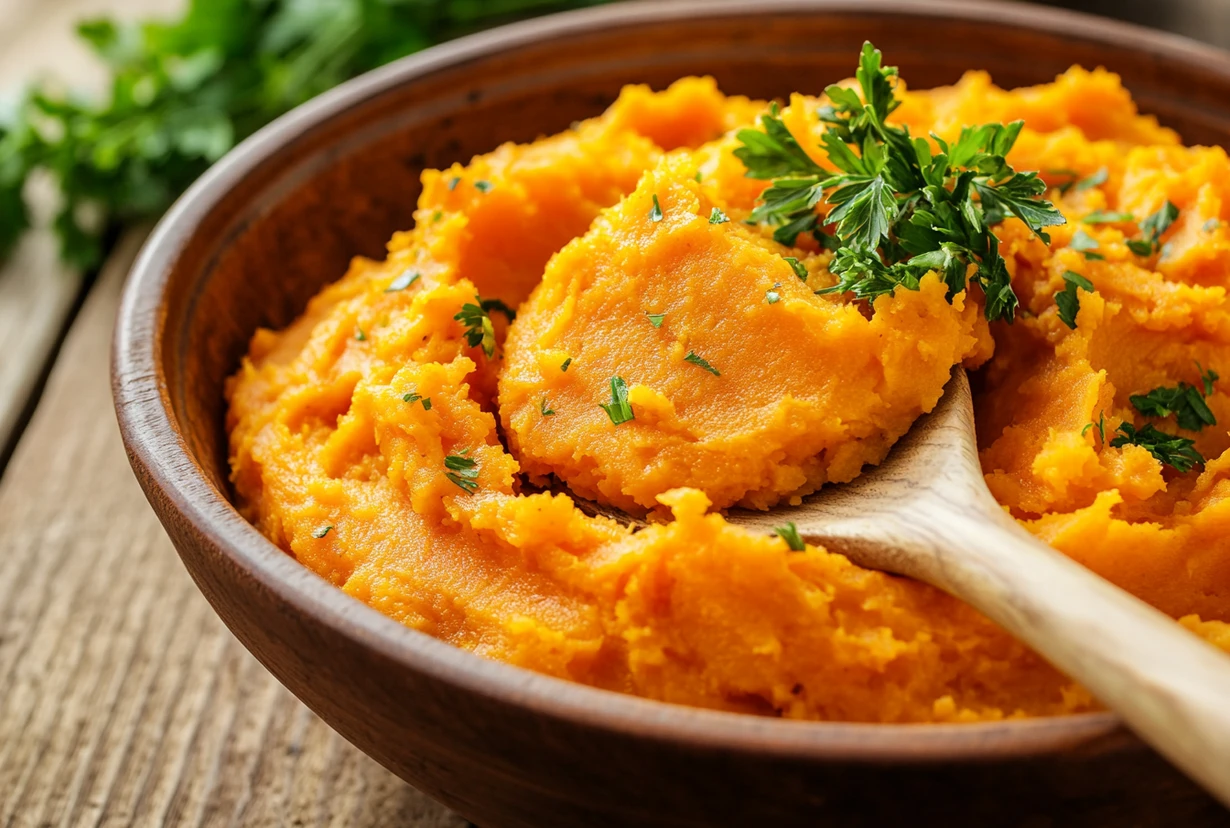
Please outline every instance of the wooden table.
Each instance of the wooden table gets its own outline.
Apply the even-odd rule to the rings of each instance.
[[[376,825],[453,828],[467,824],[401,782],[341,739],[277,683],[226,630],[196,590],[133,479],[118,438],[108,383],[108,344],[122,282],[143,236],[138,231],[125,237],[92,287],[83,292],[81,278],[57,265],[53,245],[46,235],[31,237],[0,275],[0,447],[17,444],[0,478],[0,825]],[[86,84],[95,76],[67,34],[72,20],[112,7],[128,13],[171,12],[182,0],[0,0],[0,90],[10,88],[43,66]],[[1227,10],[1218,0],[1203,0],[1188,7],[1199,16],[1166,21],[1179,27],[1201,25],[1209,37],[1230,38]],[[40,381],[53,365],[40,398]]]
[[[142,235],[126,236],[89,292],[68,332],[36,409],[0,479],[0,826],[89,825],[362,825],[460,828],[467,823],[406,785],[343,740],[286,691],[229,633],[195,588],[130,473],[112,411],[108,375],[109,341],[120,290]],[[50,238],[33,237],[0,274],[0,444],[17,429],[66,320],[78,302],[80,277],[58,266]],[[0,0],[0,90],[55,58],[55,72],[89,80],[90,65],[71,49],[70,22],[111,5],[132,13],[176,8],[180,0]]]

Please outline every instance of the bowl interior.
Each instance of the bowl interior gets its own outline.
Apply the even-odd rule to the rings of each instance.
[[[772,0],[755,4],[700,2],[641,3],[524,24],[407,59],[342,87],[282,119],[244,144],[193,188],[160,229],[157,251],[140,262],[131,290],[157,293],[150,319],[121,318],[121,325],[150,326],[151,369],[186,454],[182,457],[144,457],[143,462],[170,468],[186,460],[212,485],[211,497],[229,499],[223,389],[257,327],[284,327],[323,285],[340,277],[352,255],[379,257],[392,232],[411,226],[421,170],[466,160],[505,141],[527,141],[603,111],[626,83],[646,83],[659,88],[687,74],[712,74],[725,92],[773,99],[794,91],[819,92],[829,81],[850,76],[862,41],[871,38],[914,89],[954,82],[967,69],[986,69],[1002,87],[1046,82],[1073,64],[1106,67],[1121,74],[1142,108],[1178,130],[1188,143],[1226,143],[1230,135],[1230,62],[1222,53],[1181,40],[1062,12],[1002,4]]]

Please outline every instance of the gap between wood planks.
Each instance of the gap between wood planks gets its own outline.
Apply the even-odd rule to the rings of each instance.
[[[109,393],[109,342],[120,289],[141,237],[129,234],[111,258],[67,336],[40,403],[0,484],[0,795],[0,826],[87,825],[350,825],[464,828],[465,822],[394,777],[327,727],[269,675],[223,626],[193,585],[132,475],[119,439]]]

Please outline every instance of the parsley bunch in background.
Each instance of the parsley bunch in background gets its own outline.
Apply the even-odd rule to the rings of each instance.
[[[782,244],[793,244],[800,233],[810,232],[835,254],[829,268],[839,283],[820,292],[851,292],[859,299],[872,299],[901,287],[917,290],[923,274],[933,269],[945,279],[951,297],[973,282],[985,292],[985,317],[1012,322],[1018,302],[991,226],[1015,215],[1041,239],[1050,242],[1043,228],[1065,223],[1064,217],[1043,196],[1047,187],[1035,172],[1016,172],[1005,160],[1024,122],[966,127],[951,145],[933,134],[938,153],[925,138],[911,137],[907,127],[889,124],[887,118],[901,102],[896,97],[897,68],[882,66],[880,52],[866,42],[855,77],[862,94],[836,84],[825,89],[830,103],[819,108],[818,117],[827,128],[821,141],[835,172],[818,166],[799,145],[775,110],[761,119],[765,131],[746,129],[736,135],[742,146],[735,151],[752,178],[773,180],[749,220],[777,227],[773,237]],[[823,201],[833,207],[823,221],[834,228],[834,237],[822,232],[815,209]]]
[[[105,254],[105,242],[124,224],[157,216],[210,165],[234,145],[277,116],[346,79],[443,40],[515,18],[604,2],[600,0],[193,0],[179,21],[121,24],[108,20],[83,23],[78,30],[112,74],[108,97],[91,102],[43,88],[29,90],[11,123],[0,123],[0,259],[4,258],[29,226],[30,216],[23,195],[27,180],[38,170],[48,171],[64,196],[54,223],[65,261],[81,268],[94,268]]]

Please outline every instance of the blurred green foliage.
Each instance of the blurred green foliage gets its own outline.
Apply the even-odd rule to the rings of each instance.
[[[599,0],[191,0],[187,11],[178,21],[122,24],[107,19],[81,23],[77,32],[104,61],[111,75],[109,95],[96,102],[45,85],[30,89],[0,128],[0,260],[7,255],[31,223],[23,192],[31,174],[48,171],[64,197],[53,222],[65,261],[84,270],[99,265],[106,241],[122,225],[159,215],[188,185],[235,144],[277,116],[350,77],[449,38],[512,19],[603,2]]]

